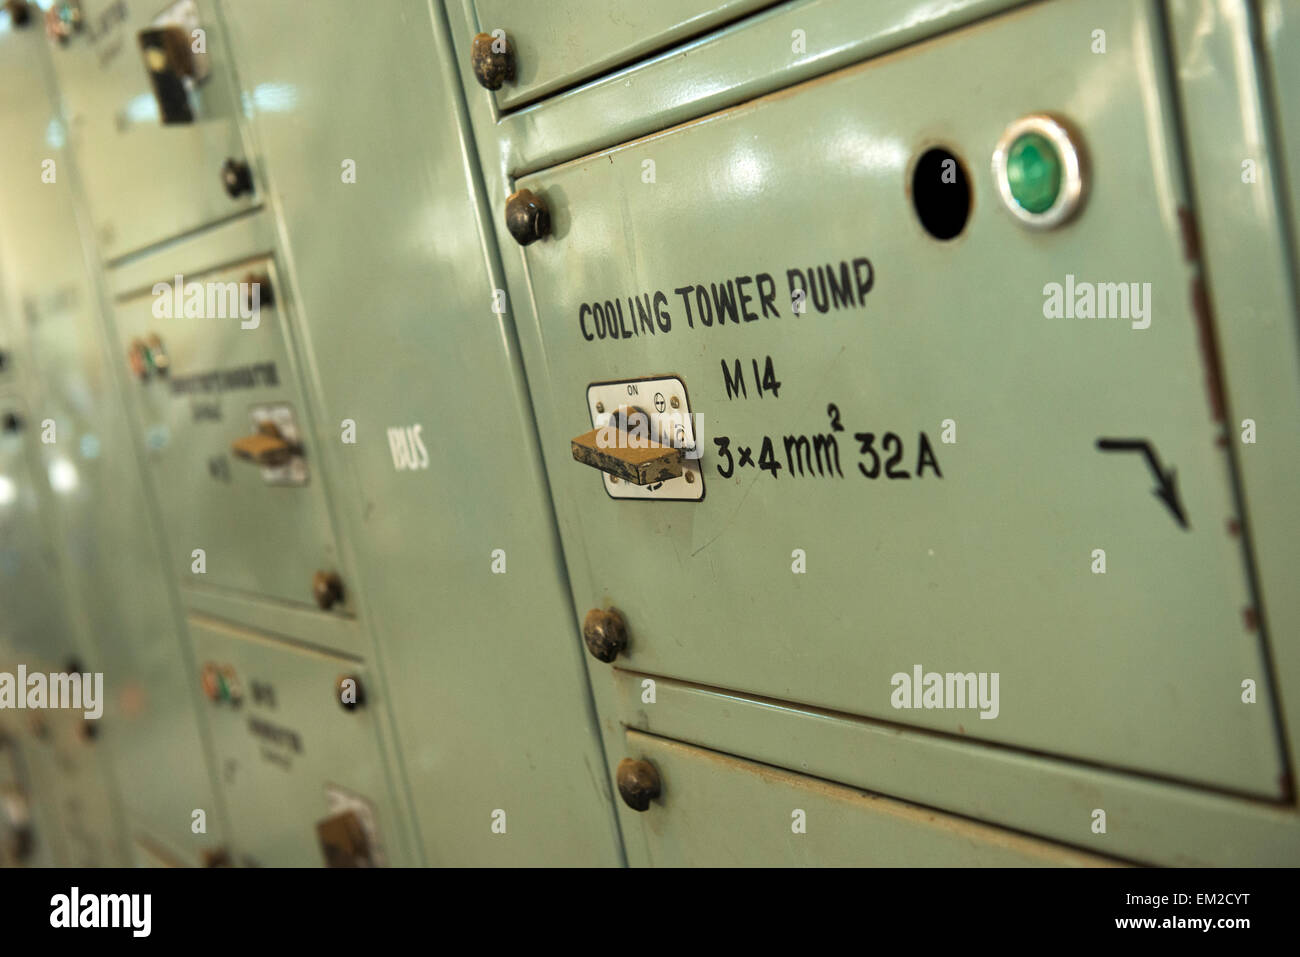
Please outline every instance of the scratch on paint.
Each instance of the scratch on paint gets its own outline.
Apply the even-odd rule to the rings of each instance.
[[[723,528],[709,540],[691,553],[691,557],[693,557],[714,543],[727,529],[732,524],[752,489],[760,476],[756,474],[736,508],[729,517]]]

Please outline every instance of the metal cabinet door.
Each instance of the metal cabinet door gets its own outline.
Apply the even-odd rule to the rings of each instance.
[[[526,0],[452,0],[471,4],[470,22],[477,21],[480,32],[504,31],[513,54],[515,77],[496,92],[496,102],[503,110],[519,106],[770,5],[772,0],[666,0],[650,3],[621,0],[554,0],[542,4]],[[464,55],[469,55],[469,37],[457,38]]]
[[[1107,859],[918,806],[630,730],[626,735],[628,754],[651,764],[659,777],[660,794],[643,813],[621,807],[631,864],[666,867],[874,866],[896,867],[1023,866],[1105,866]]]
[[[24,405],[11,396],[0,396],[0,609],[0,669],[14,675],[21,664],[30,674],[61,671],[78,655],[67,613],[60,565],[50,545],[51,519],[44,491],[36,484],[48,480],[55,496],[77,495],[76,470],[66,460],[51,468],[48,477],[32,468],[29,454],[43,423],[32,423]],[[0,713],[0,736],[14,747],[14,758],[29,776],[29,801],[39,805],[33,809],[33,857],[23,863],[57,863],[66,866],[99,866],[119,864],[123,850],[115,838],[119,811],[106,770],[99,725],[84,721],[84,713],[67,710],[5,711]],[[102,692],[105,697],[112,692],[106,679]]]
[[[279,286],[273,262],[257,259],[207,272],[161,277],[161,283],[118,301],[116,319],[121,361],[145,364],[140,378],[127,391],[139,417],[175,565],[186,587],[225,589],[302,604],[312,603],[314,574],[336,570],[339,555],[319,474],[321,466],[310,432],[310,417],[291,352],[284,310],[272,298]],[[301,452],[289,467],[268,469],[234,453],[235,443],[253,435],[268,412],[281,423],[281,430]],[[204,298],[203,317],[184,315],[186,298],[195,291]],[[235,314],[251,293],[251,280],[262,283],[258,308]],[[166,371],[156,370],[138,350],[155,348],[160,345]],[[347,590],[336,610],[347,608]],[[195,550],[203,550],[201,567]]]
[[[513,301],[530,312],[523,341],[578,609],[615,605],[630,634],[621,667],[1274,797],[1284,790],[1269,677],[1254,623],[1236,507],[1212,322],[1197,306],[1160,20],[1152,4],[1062,2],[1029,7],[616,148],[518,179],[551,207],[552,235],[521,250]],[[672,374],[684,381],[703,454],[703,501],[613,500],[596,471],[571,460],[570,439],[593,428],[590,383]],[[1052,231],[1027,229],[1002,204],[990,170],[996,143],[1014,119],[1046,110],[1073,125],[1089,161],[1083,213]],[[916,159],[935,145],[948,148],[973,197],[963,231],[943,242],[920,224],[911,183]],[[1051,300],[1076,280],[1149,289],[1147,317],[1059,318]],[[998,706],[964,704],[948,675],[999,676]],[[1092,53],[1089,37],[1104,22],[1108,52]],[[1102,451],[1103,438],[1132,440],[1131,451]],[[800,315],[787,286],[809,287]],[[1176,475],[1178,512],[1161,499]],[[721,295],[733,303],[726,321],[712,314]],[[600,325],[592,306],[624,319]]]
[[[424,0],[404,0],[359,32],[341,2],[324,5],[340,13],[304,18],[295,7],[240,0],[223,4],[243,82],[300,90],[293,110],[254,112],[253,128],[283,224],[285,277],[291,284],[325,423],[354,422],[356,444],[331,443],[322,453],[336,485],[340,527],[355,558],[361,619],[373,632],[426,861],[430,865],[616,865],[621,851],[583,664],[514,334],[495,269],[484,248],[486,226],[478,210],[448,36]],[[506,813],[506,834],[491,829],[496,809]],[[335,67],[343,60],[363,65],[344,74]]]
[[[37,485],[47,480],[32,467],[33,430],[41,425],[32,421],[25,404],[13,396],[0,396],[0,606],[5,610],[0,619],[0,654],[10,661],[35,667],[37,661],[46,662],[71,646],[67,633],[67,622],[61,603],[60,571],[56,555],[50,547],[48,515],[42,513],[45,492]],[[76,487],[63,484],[75,479],[75,471],[56,469],[47,477],[56,493],[71,493]]]
[[[189,232],[243,211],[255,203],[255,189],[233,197],[227,190],[221,169],[226,160],[246,161],[237,121],[240,105],[235,97],[228,53],[210,0],[81,0],[82,26],[62,44],[54,43],[50,52],[67,119],[67,139],[77,158],[96,238],[105,259],[113,260],[162,240]],[[164,123],[138,36],[165,19],[189,38],[190,50],[200,42],[192,31],[201,29],[207,73],[189,96],[191,122]],[[62,127],[51,127],[51,135],[63,138]]]
[[[286,644],[234,626],[192,616],[190,625],[200,666],[216,676],[222,690],[209,699],[204,671],[194,677],[194,689],[204,691],[219,777],[231,822],[234,864],[289,867],[322,866],[325,861],[317,825],[342,810],[355,809],[363,825],[374,865],[406,863],[404,847],[394,846],[400,838],[373,711],[385,706],[364,669],[355,661]],[[350,676],[358,684],[360,707],[345,709],[337,686],[341,676]]]

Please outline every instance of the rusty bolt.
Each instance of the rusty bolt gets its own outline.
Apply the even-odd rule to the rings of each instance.
[[[221,170],[222,181],[229,196],[235,198],[247,193],[251,193],[253,188],[251,170],[246,162],[231,158],[223,163]]]
[[[615,610],[591,609],[585,617],[582,630],[584,641],[590,653],[598,660],[606,663],[611,662],[626,648],[627,642],[626,628],[621,615]]]
[[[227,849],[223,847],[203,849],[200,853],[200,859],[203,866],[209,868],[229,867],[233,866],[230,855]]]
[[[25,0],[9,0],[5,4],[5,8],[9,11],[13,26],[18,27],[26,27],[30,21],[31,13],[29,5]]]
[[[365,696],[363,686],[359,677],[353,674],[342,674],[337,677],[335,687],[335,695],[341,706],[348,711],[356,710],[365,704]],[[352,699],[346,701],[345,694]],[[352,682],[350,687],[345,683]]]
[[[11,828],[6,842],[8,854],[14,862],[25,862],[31,858],[35,845],[34,833],[30,825],[21,825]]]
[[[313,575],[312,584],[312,590],[315,601],[321,609],[328,610],[343,600],[344,591],[342,582],[339,576],[333,572],[318,571]]]
[[[620,795],[627,806],[636,811],[641,812],[648,810],[651,801],[659,797],[661,792],[661,779],[655,766],[646,760],[626,758],[621,760],[616,770],[616,782]]]
[[[259,308],[274,306],[275,302],[274,292],[269,275],[265,273],[256,273],[250,272],[245,275],[242,281],[248,288],[248,293],[245,304],[247,310],[251,311],[252,305],[252,287],[257,286]]]
[[[524,189],[516,192],[506,199],[506,222],[508,230],[520,245],[526,246],[549,234],[551,229],[550,213],[544,201],[530,190]]]
[[[496,37],[488,33],[479,33],[473,39],[471,57],[473,72],[479,84],[486,89],[494,91],[500,89],[505,82],[512,82],[515,77],[515,67],[513,50],[508,38],[503,33]]]

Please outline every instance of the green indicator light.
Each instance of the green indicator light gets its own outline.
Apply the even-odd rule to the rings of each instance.
[[[226,701],[230,700],[230,689],[225,676],[218,673],[217,678],[219,693],[219,700]]]
[[[1054,205],[1060,193],[1062,181],[1062,164],[1057,149],[1047,137],[1032,132],[1023,134],[1014,141],[1007,154],[1005,175],[1013,198],[1024,209],[1033,214],[1043,214]]]

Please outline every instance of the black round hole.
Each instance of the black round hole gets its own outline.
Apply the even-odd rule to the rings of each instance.
[[[938,240],[950,240],[962,232],[968,219],[971,206],[970,185],[963,164],[954,154],[944,148],[933,148],[926,151],[917,162],[912,177],[912,198],[917,215],[925,229]]]

